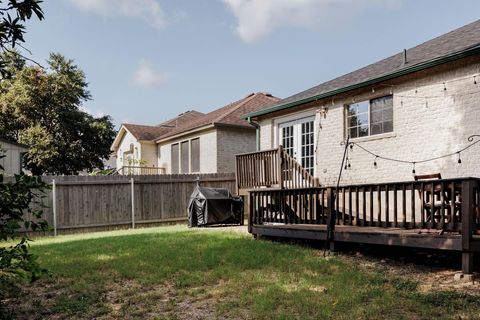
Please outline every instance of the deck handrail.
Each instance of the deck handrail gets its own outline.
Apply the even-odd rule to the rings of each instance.
[[[319,186],[318,179],[312,175],[284,150],[281,145],[277,148],[240,154],[236,156],[236,163],[237,185],[238,189],[262,188],[269,187],[289,188],[306,187],[315,187]]]
[[[376,184],[352,185],[340,186],[336,195],[334,187],[317,187],[286,189],[255,189],[249,190],[251,208],[252,224],[267,222],[278,222],[288,224],[327,224],[329,214],[335,213],[334,221],[335,225],[347,225],[364,227],[369,226],[385,228],[392,227],[410,229],[436,229],[454,232],[471,234],[473,230],[480,230],[480,178],[454,178],[450,179],[399,182]],[[327,199],[328,194],[332,195],[331,199]]]
[[[162,167],[150,166],[123,166],[117,170],[117,173],[124,175],[153,175],[166,174],[166,168]]]

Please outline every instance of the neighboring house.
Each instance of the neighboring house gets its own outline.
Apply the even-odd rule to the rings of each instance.
[[[480,176],[478,161],[480,154],[480,143],[458,154],[454,154],[469,144],[467,137],[480,133],[480,20],[456,30],[367,66],[284,99],[270,107],[248,113],[243,118],[258,122],[260,134],[259,150],[265,150],[281,146],[323,185],[331,186],[336,184],[341,166],[344,149],[342,143],[348,138],[376,155],[408,161],[418,161],[454,152],[452,156],[428,162],[412,164],[384,160],[366,152],[357,146],[348,151],[348,165],[342,176],[341,184],[373,183],[411,180],[414,174],[441,173],[443,178]]]
[[[222,173],[235,171],[235,154],[256,151],[256,136],[255,127],[240,117],[246,113],[260,111],[278,102],[279,99],[267,93],[252,93],[242,99],[208,113],[194,121],[185,124],[158,136],[156,140],[158,151],[158,166],[165,168],[167,174],[186,173]]]
[[[4,155],[6,156],[0,159],[0,165],[4,168],[3,173],[6,175],[10,175],[19,174],[22,172],[22,168],[23,154],[28,151],[28,146],[11,141],[6,139],[0,138],[0,155]]]
[[[158,169],[157,173],[163,173],[163,169],[158,168],[157,155],[157,147],[155,142],[155,138],[185,124],[194,121],[204,114],[196,111],[187,111],[174,118],[155,126],[151,126],[131,124],[122,124],[118,133],[111,147],[116,156],[116,167],[118,171],[125,167],[129,167],[128,173],[131,173],[131,167],[153,167]]]

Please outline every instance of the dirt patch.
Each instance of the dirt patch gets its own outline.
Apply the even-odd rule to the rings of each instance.
[[[209,301],[212,299],[203,299],[203,297],[196,299],[185,293],[180,294],[178,290],[171,284],[164,284],[146,287],[141,285],[135,281],[122,281],[110,287],[105,295],[105,302],[111,311],[111,313],[99,319],[123,319],[128,318],[157,319],[160,315],[164,318],[169,319],[189,319],[193,320],[198,319],[208,319],[214,317],[214,301]]]
[[[404,250],[400,252],[392,251],[388,254],[380,250],[374,252],[370,251],[366,252],[343,252],[338,254],[343,258],[354,263],[358,263],[364,270],[373,270],[387,274],[390,277],[401,277],[406,280],[417,284],[416,290],[422,292],[445,291],[452,291],[474,295],[480,295],[480,274],[475,274],[475,281],[465,282],[454,280],[455,274],[459,272],[458,266],[453,253],[413,251],[409,253]]]
[[[89,295],[72,289],[68,289],[69,285],[62,284],[60,279],[48,279],[24,287],[21,300],[12,299],[5,302],[16,319],[83,319],[88,318],[105,319],[156,319],[160,318],[165,319],[191,320],[210,319],[225,319],[229,316],[218,315],[215,310],[215,306],[221,301],[223,283],[219,283],[213,286],[206,286],[180,290],[168,283],[154,286],[144,286],[133,280],[118,280],[99,292]],[[82,305],[81,299],[89,300]]]

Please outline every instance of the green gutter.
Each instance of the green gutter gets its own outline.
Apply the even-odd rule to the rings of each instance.
[[[476,46],[476,47],[463,50],[459,52],[438,58],[433,59],[422,63],[387,74],[377,78],[372,79],[352,85],[326,92],[310,97],[284,104],[277,105],[269,108],[247,114],[242,117],[248,120],[248,119],[287,109],[293,107],[336,95],[367,86],[375,84],[379,82],[388,80],[436,66],[449,62],[468,57],[480,53],[480,46]]]
[[[256,131],[256,150],[259,151],[260,151],[260,126],[259,124],[252,121],[250,117],[248,117],[247,120],[249,124],[255,127]]]

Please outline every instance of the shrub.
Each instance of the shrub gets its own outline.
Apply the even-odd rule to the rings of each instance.
[[[44,207],[42,200],[48,187],[48,185],[42,181],[40,177],[28,176],[23,174],[15,175],[12,181],[4,181],[3,169],[0,165],[0,241],[9,241],[13,242],[10,246],[0,246],[0,318],[5,317],[5,311],[2,305],[2,300],[18,292],[19,287],[27,281],[35,281],[45,270],[40,267],[36,260],[35,256],[29,252],[29,239],[26,232],[31,231],[43,231],[47,230],[48,226],[47,222],[42,217]],[[0,154],[0,158],[5,157]]]

